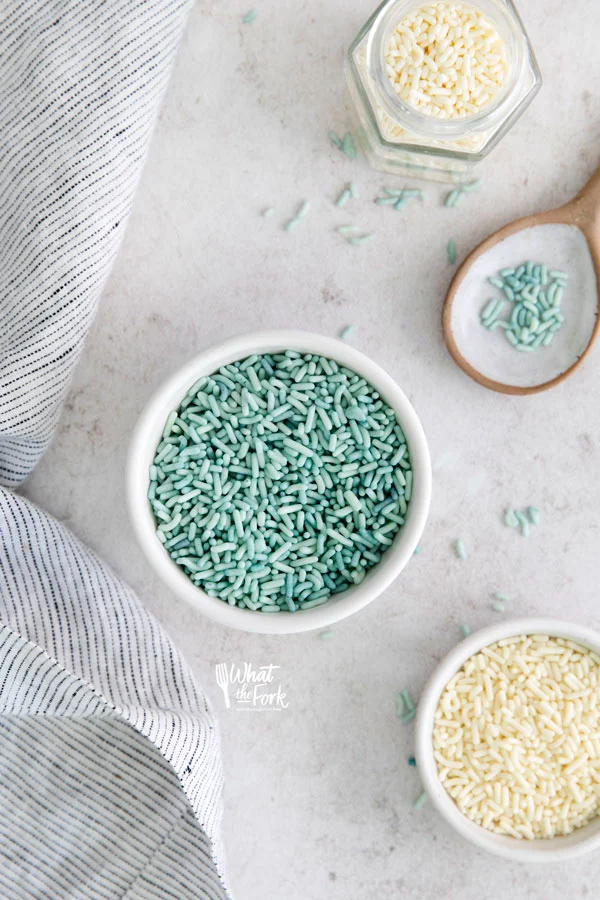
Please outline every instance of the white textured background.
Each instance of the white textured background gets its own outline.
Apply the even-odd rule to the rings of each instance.
[[[445,241],[454,236],[461,256],[488,232],[519,215],[558,204],[578,189],[600,159],[600,17],[591,0],[558,0],[522,0],[521,7],[546,82],[540,95],[483,169],[483,189],[452,211],[440,206],[443,187],[428,187],[425,208],[414,202],[401,214],[371,203],[384,179],[330,146],[326,132],[346,130],[341,54],[373,9],[367,0],[257,0],[258,18],[251,26],[239,22],[250,7],[237,0],[225,6],[201,2],[192,14],[126,237],[54,443],[26,487],[26,493],[72,527],[134,586],[177,642],[220,711],[226,772],[226,836],[231,882],[239,900],[405,900],[505,900],[597,896],[600,859],[589,858],[548,868],[522,867],[486,856],[455,836],[430,807],[417,812],[411,804],[420,791],[417,773],[405,763],[412,750],[412,733],[395,718],[394,693],[407,685],[416,696],[435,662],[457,641],[462,620],[477,628],[499,616],[490,610],[491,593],[500,589],[512,597],[509,614],[547,613],[600,627],[599,583],[600,427],[600,346],[567,384],[530,399],[494,395],[475,385],[454,366],[442,344],[438,315],[451,272],[445,258]],[[258,327],[302,327],[334,335],[349,322],[357,326],[351,342],[383,363],[412,399],[427,431],[434,461],[434,499],[422,551],[388,593],[364,612],[336,627],[332,642],[311,634],[279,639],[224,631],[178,603],[150,574],[128,526],[123,499],[123,467],[132,424],[154,387],[182,361],[218,339]],[[244,716],[224,709],[214,678],[215,661],[278,664],[291,706],[283,713]],[[500,523],[504,506],[539,505],[544,521],[526,541]],[[348,246],[331,229],[348,220],[377,232],[377,240],[358,249]],[[312,214],[290,235],[280,226],[305,197],[312,201]],[[338,212],[331,202],[350,177],[357,183],[362,198]],[[463,535],[470,554],[467,562],[456,560],[450,543]],[[257,215],[268,204],[278,211],[269,221]]]

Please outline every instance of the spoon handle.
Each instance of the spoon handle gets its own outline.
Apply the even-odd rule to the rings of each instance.
[[[594,232],[598,240],[600,240],[600,166],[593,174],[584,186],[575,197],[573,202],[578,209],[578,214],[590,230]]]

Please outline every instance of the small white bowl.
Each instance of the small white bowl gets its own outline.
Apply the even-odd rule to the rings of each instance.
[[[600,817],[566,836],[535,840],[521,840],[497,834],[476,824],[461,813],[440,782],[433,753],[432,736],[435,714],[441,694],[448,682],[467,660],[485,647],[502,639],[523,634],[540,634],[572,640],[600,655],[600,634],[583,626],[550,618],[526,618],[506,621],[482,629],[460,642],[438,665],[426,686],[419,701],[415,729],[415,753],[422,784],[430,799],[450,825],[462,836],[484,850],[511,860],[529,863],[561,861],[574,858],[600,848]]]
[[[431,488],[431,466],[427,442],[420,422],[411,404],[392,378],[372,360],[347,344],[328,337],[301,331],[274,330],[249,334],[234,338],[201,353],[176,372],[161,386],[148,403],[135,428],[130,446],[126,478],[127,503],[133,528],[146,558],[158,576],[176,595],[219,623],[250,632],[267,633],[296,633],[331,625],[364,607],[385,590],[400,573],[411,557],[423,532],[430,504]],[[195,586],[172,560],[156,535],[155,522],[147,498],[150,466],[169,412],[178,407],[190,386],[201,376],[214,373],[222,366],[251,355],[287,350],[318,354],[333,359],[364,377],[394,410],[406,436],[414,474],[413,493],[405,523],[379,563],[370,570],[362,583],[336,595],[321,606],[306,610],[268,614],[232,606]]]

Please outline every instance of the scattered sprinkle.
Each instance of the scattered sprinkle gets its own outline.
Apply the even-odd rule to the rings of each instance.
[[[359,197],[358,191],[355,184],[351,181],[348,185],[348,190],[350,191],[351,197],[355,199]]]
[[[306,200],[300,206],[295,216],[285,224],[284,229],[289,232],[295,228],[303,218],[307,215],[310,210],[310,201]]]
[[[417,710],[416,705],[410,694],[406,689],[396,695],[397,714],[400,718],[403,724],[407,724],[413,720],[416,716]]]
[[[456,245],[455,241],[451,239],[447,244],[447,255],[448,263],[452,265],[456,264],[457,254],[456,249]]]
[[[424,197],[423,191],[418,189],[406,189],[408,188],[399,189],[384,187],[383,190],[385,196],[375,197],[375,204],[383,206],[392,206],[397,210],[403,209],[406,205],[409,199],[416,198],[422,201]]]
[[[339,195],[335,202],[335,206],[339,208],[343,207],[352,196],[351,192],[348,187],[345,187]]]
[[[505,594],[501,592],[497,592],[493,595],[498,601],[503,602],[510,602],[510,598]]]
[[[416,764],[416,759],[414,756],[410,756],[407,761],[409,766],[412,767],[416,767],[417,763]]]
[[[375,233],[357,235],[358,227],[354,225],[343,225],[336,228],[336,232],[345,237],[347,242],[353,245],[359,245],[369,241],[375,238]]]
[[[421,552],[421,547],[422,546],[418,545],[414,548],[413,555],[419,555]]]
[[[503,602],[499,601],[494,601],[491,605],[492,610],[501,613],[505,612],[505,606]]]
[[[444,206],[448,208],[456,206],[462,198],[464,194],[469,193],[479,188],[482,182],[480,179],[473,182],[459,186],[458,188],[454,189],[447,194],[444,200]]]
[[[405,689],[399,694],[402,700],[408,711],[412,711],[417,707],[413,700],[409,692]]]
[[[364,234],[354,237],[348,237],[347,242],[352,245],[355,246],[361,245],[374,239],[376,234],[372,233],[367,233],[369,234]]]
[[[261,215],[265,218],[271,217],[274,214],[275,210],[273,207],[268,207],[262,211]]]
[[[334,637],[334,632],[332,631],[325,631],[320,633],[320,638],[325,641],[330,640]]]
[[[491,298],[480,313],[481,324],[489,330],[501,328],[507,341],[517,350],[524,352],[536,351],[551,344],[557,331],[563,326],[564,318],[560,308],[567,278],[566,274],[555,270],[548,271],[546,264],[537,264],[530,260],[515,268],[506,268],[488,278],[488,282],[502,292],[502,299]],[[511,304],[508,317],[499,318],[507,303]]]
[[[530,524],[536,525],[540,523],[541,518],[539,510],[535,507],[529,506],[525,511],[521,511],[510,509],[507,510],[504,517],[504,521],[507,526],[513,528],[519,527],[522,535],[528,538],[530,531]]]
[[[347,326],[340,332],[340,339],[345,340],[351,335],[354,329],[354,325],[351,324]]]
[[[469,637],[471,633],[471,630],[469,626],[465,623],[464,623],[459,626],[464,637],[465,638]]]
[[[355,159],[357,154],[355,145],[353,137],[351,133],[347,132],[342,140],[341,145],[342,152],[350,159]]]
[[[332,131],[331,130],[328,134],[328,135],[331,141],[334,145],[340,149],[342,148],[342,141],[336,133]]]
[[[515,511],[515,516],[519,524],[520,530],[523,537],[528,537],[530,532],[529,522],[526,516],[523,512],[519,511]]]
[[[415,809],[419,810],[424,807],[428,800],[427,792],[423,791],[415,801],[413,805]]]
[[[253,9],[244,15],[241,20],[243,24],[249,24],[253,22],[257,18],[258,14],[257,10]]]
[[[455,547],[456,555],[462,560],[467,560],[467,554],[464,542],[462,538],[458,538],[455,543]]]

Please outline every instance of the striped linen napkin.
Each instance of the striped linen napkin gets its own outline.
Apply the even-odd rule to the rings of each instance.
[[[38,460],[50,440],[69,381],[123,233],[161,99],[190,4],[189,0],[8,0],[0,9],[0,897],[10,899],[33,898],[226,899],[220,838],[222,778],[217,728],[208,705],[174,646],[127,587],[65,528],[13,492]]]

